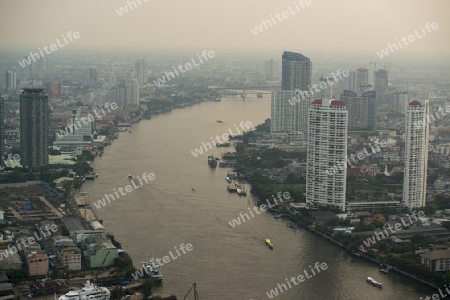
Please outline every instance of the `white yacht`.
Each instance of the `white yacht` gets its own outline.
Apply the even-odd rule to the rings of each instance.
[[[103,287],[99,287],[94,285],[89,282],[91,281],[87,281],[86,285],[82,289],[73,291],[69,291],[69,292],[59,297],[58,300],[109,300],[110,298],[110,292],[107,288]]]

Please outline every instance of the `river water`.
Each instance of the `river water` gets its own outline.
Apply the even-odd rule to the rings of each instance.
[[[176,294],[181,300],[195,281],[200,299],[269,299],[267,292],[286,282],[285,278],[297,277],[306,270],[311,277],[310,267],[317,262],[327,264],[327,269],[297,285],[292,283],[275,299],[416,299],[432,294],[431,290],[411,280],[396,274],[381,274],[376,266],[361,259],[352,257],[334,245],[302,229],[292,229],[286,226],[285,221],[276,219],[268,212],[260,214],[233,229],[228,222],[254,207],[254,200],[251,195],[245,198],[227,192],[225,179],[228,169],[210,169],[207,164],[207,155],[213,153],[218,156],[230,149],[216,148],[196,157],[191,154],[194,149],[210,141],[210,137],[236,131],[234,124],[250,121],[255,126],[270,117],[270,97],[259,98],[226,98],[219,102],[208,102],[177,110],[134,125],[131,133],[121,133],[118,140],[105,149],[103,156],[97,158],[93,165],[100,176],[93,182],[86,182],[82,190],[88,193],[91,204],[104,196],[128,185],[127,173],[142,177],[143,173],[155,173],[155,179],[99,209],[92,208],[109,232],[113,234],[131,256],[136,267],[144,260],[165,257],[171,250],[173,258],[161,268],[164,274],[164,282],[159,291]],[[383,283],[383,290],[373,287],[364,281],[368,275]],[[193,250],[177,253],[175,248],[183,244],[192,244]],[[268,249],[263,242],[266,237],[274,242],[274,250]],[[193,299],[192,292],[187,299]]]

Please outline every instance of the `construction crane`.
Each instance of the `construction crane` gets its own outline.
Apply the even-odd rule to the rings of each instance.
[[[186,300],[188,296],[192,289],[194,289],[194,300],[198,300],[199,299],[198,294],[196,288],[196,283],[193,283],[193,284],[190,289],[189,289],[187,293],[183,299],[184,300]]]

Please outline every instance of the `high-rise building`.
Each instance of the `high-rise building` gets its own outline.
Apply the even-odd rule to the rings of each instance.
[[[308,113],[310,104],[315,97],[310,92],[294,91],[289,91],[281,90],[281,91],[272,91],[271,112],[271,134],[288,134],[292,132],[301,132],[306,136],[308,125]]]
[[[5,89],[14,91],[16,88],[16,72],[13,70],[7,70],[5,74]]]
[[[379,97],[383,97],[388,86],[388,74],[387,70],[381,69],[377,70],[379,71],[375,71],[374,86],[374,92],[375,90],[377,96]]]
[[[409,96],[408,92],[401,91],[397,91],[399,92],[394,93],[393,98],[393,109],[396,114],[400,114],[405,115],[407,106],[409,102]]]
[[[362,98],[366,98],[368,102],[368,124],[367,129],[373,131],[377,130],[376,129],[377,123],[377,104],[376,95],[377,97],[376,91],[368,91],[362,94]]]
[[[356,76],[356,75],[355,71],[349,71],[349,76],[345,77],[341,80],[340,81],[340,90],[341,94],[345,91],[350,91],[356,93],[357,93]]]
[[[148,82],[148,78],[147,74],[148,70],[147,63],[145,59],[140,60],[136,61],[135,66],[135,71],[136,79],[138,80],[138,84],[141,86],[147,84]]]
[[[285,51],[282,56],[282,90],[295,90],[306,91],[310,89],[312,74],[312,63],[309,58],[299,53]]]
[[[348,112],[343,101],[333,100],[324,101],[320,99],[317,99],[312,102],[309,110],[308,131],[307,160],[306,193],[306,202],[310,204],[315,204],[321,206],[329,206],[345,211],[346,181],[347,145],[347,128]]]
[[[406,113],[405,132],[405,165],[404,172],[403,195],[403,205],[411,209],[425,206],[426,196],[427,173],[428,155],[429,123],[429,102],[424,100],[423,104],[415,100],[408,104]]]
[[[5,124],[4,122],[5,118],[4,101],[0,94],[0,166],[4,166],[5,146]]]
[[[354,91],[361,95],[362,94],[370,90],[371,86],[369,83],[369,70],[366,68],[358,68],[356,71],[356,89],[358,90]]]
[[[354,92],[345,90],[340,98],[345,104],[347,108],[348,112],[348,130],[366,130],[368,126],[368,120],[369,106],[368,99],[363,97],[359,96]]]
[[[25,88],[20,97],[20,149],[21,165],[32,171],[38,171],[43,167],[48,165],[49,153],[48,148],[49,134],[48,136],[50,119],[48,101],[48,95],[45,94],[45,90],[41,88]]]
[[[54,64],[51,60],[47,59],[46,58],[45,71],[45,78],[49,80],[52,80],[54,76]]]
[[[278,72],[278,62],[272,59],[270,60],[265,60],[264,63],[264,74],[265,78],[269,80],[273,80],[276,79]]]
[[[136,79],[127,79],[126,84],[126,105],[129,106],[138,106],[139,104],[139,91],[138,80]]]
[[[98,85],[98,72],[96,68],[90,68],[88,71],[88,85],[93,87]]]
[[[326,99],[328,100],[333,99],[333,92],[334,78],[332,77],[327,78],[322,76],[321,77],[319,80],[319,86],[323,81],[326,85],[326,87],[318,92],[317,97],[325,100]]]

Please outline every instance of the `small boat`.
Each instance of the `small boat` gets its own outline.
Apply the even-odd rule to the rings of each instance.
[[[265,239],[265,243],[269,246],[270,249],[273,249],[273,245],[274,246],[272,242],[271,243],[270,239]]]
[[[229,185],[227,187],[227,191],[230,193],[235,193],[237,192],[237,188]]]
[[[145,260],[142,264],[143,269],[146,275],[151,278],[154,279],[155,282],[158,283],[162,282],[163,278],[163,275],[159,267],[155,262],[151,261],[147,262]]]
[[[133,176],[130,174],[128,174],[128,178],[131,179],[133,179]]]
[[[232,181],[232,179],[228,176],[227,175],[226,179],[230,184]]]
[[[213,156],[215,155],[211,155],[209,156],[208,157],[208,163],[210,167],[215,168],[217,167],[217,159]]]
[[[244,187],[242,186],[239,187],[241,188],[238,188],[237,192],[239,195],[240,196],[246,196],[247,194],[247,193]]]
[[[366,282],[367,282],[376,287],[381,288],[382,288],[382,284],[376,281],[372,278],[371,277],[367,277]]]
[[[216,147],[229,147],[230,145],[230,143],[216,143]]]
[[[217,123],[223,123],[223,121],[219,120],[217,120]]]

